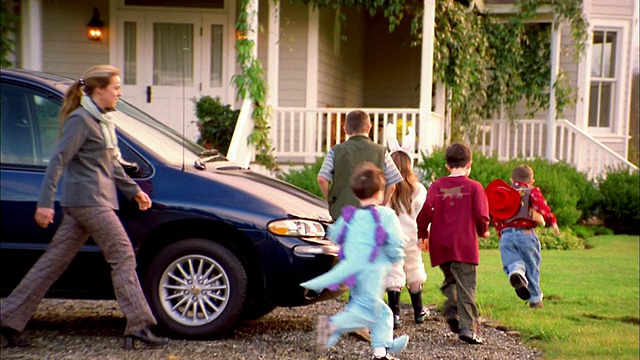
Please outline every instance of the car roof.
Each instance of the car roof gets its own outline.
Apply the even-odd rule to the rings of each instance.
[[[32,84],[50,88],[52,87],[64,94],[68,87],[75,81],[69,78],[44,72],[23,69],[9,68],[1,68],[0,71],[2,78],[9,79],[13,79],[22,81],[26,81]]]

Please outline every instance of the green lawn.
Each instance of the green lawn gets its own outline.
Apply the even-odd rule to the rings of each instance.
[[[481,316],[494,320],[508,327],[522,332],[524,341],[542,350],[547,359],[639,359],[639,353],[639,236],[609,235],[590,238],[587,242],[591,249],[566,251],[554,250],[542,250],[541,283],[544,296],[544,309],[531,309],[517,297],[503,272],[498,250],[481,250],[481,263],[478,269],[478,282],[476,299]],[[441,305],[444,298],[439,289],[443,278],[439,268],[430,268],[428,254],[423,254],[427,267],[428,279],[425,285],[424,303]],[[405,290],[402,301],[410,302]]]

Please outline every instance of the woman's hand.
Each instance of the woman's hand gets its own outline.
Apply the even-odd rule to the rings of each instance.
[[[34,217],[36,222],[39,226],[43,228],[47,228],[50,223],[53,223],[54,211],[53,209],[49,208],[41,207],[37,207],[36,212]]]
[[[144,211],[150,208],[152,204],[152,202],[150,198],[145,192],[141,191],[140,192],[136,194],[133,198],[138,204],[140,210]]]

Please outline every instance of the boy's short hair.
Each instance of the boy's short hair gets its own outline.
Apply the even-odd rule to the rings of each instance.
[[[384,172],[372,163],[370,162],[364,162],[355,167],[350,179],[350,186],[355,195],[359,199],[367,199],[372,197],[379,191],[384,190],[386,183]]]
[[[527,165],[520,165],[516,167],[512,170],[512,172],[511,179],[515,182],[522,182],[531,183],[533,180],[533,171],[531,167]]]
[[[455,143],[448,146],[445,152],[445,157],[447,164],[450,168],[462,168],[471,162],[472,158],[472,152],[469,146],[463,143]]]
[[[371,124],[370,118],[368,114],[361,110],[354,110],[347,113],[346,118],[345,127],[345,131],[349,134],[362,134],[367,132],[368,128]]]

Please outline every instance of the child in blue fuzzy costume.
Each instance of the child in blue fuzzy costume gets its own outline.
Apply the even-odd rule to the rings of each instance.
[[[393,340],[393,314],[384,301],[385,279],[393,263],[400,261],[404,255],[403,248],[404,236],[397,216],[391,208],[379,206],[383,200],[385,184],[384,172],[369,162],[365,162],[355,169],[350,180],[350,186],[360,202],[360,207],[348,206],[344,207],[340,216],[328,230],[328,237],[341,246],[338,264],[328,272],[300,285],[318,292],[325,288],[336,291],[342,283],[350,288],[351,298],[343,311],[330,317],[319,315],[317,327],[317,351],[323,351],[335,345],[342,334],[363,328],[370,328],[374,355],[373,359],[397,359],[393,356],[405,348],[408,341],[407,334]]]

